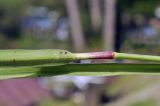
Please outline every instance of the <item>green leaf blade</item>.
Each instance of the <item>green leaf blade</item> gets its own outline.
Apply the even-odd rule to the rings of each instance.
[[[119,64],[113,63],[107,64],[107,63],[105,64],[70,64],[54,66],[30,67],[9,68],[0,68],[0,79],[18,78],[29,77],[37,77],[52,76],[61,75],[78,76],[103,76],[122,75],[129,75],[140,74],[144,74],[155,75],[160,74],[160,65],[158,64]]]

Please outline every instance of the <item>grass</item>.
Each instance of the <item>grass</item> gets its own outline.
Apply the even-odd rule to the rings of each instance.
[[[111,64],[106,63],[104,64],[69,64],[54,66],[31,67],[27,67],[9,68],[0,68],[0,79],[16,78],[29,77],[36,77],[51,76],[62,75],[66,75],[77,76],[75,75],[82,76],[103,76],[122,75],[129,75],[144,74],[155,75],[160,74],[160,65],[158,64],[123,64],[109,63]]]

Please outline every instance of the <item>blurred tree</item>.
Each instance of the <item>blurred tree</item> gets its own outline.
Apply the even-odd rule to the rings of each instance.
[[[101,29],[102,17],[100,5],[100,0],[89,0],[90,10],[90,12],[91,16],[90,14],[92,26],[94,31],[99,31],[100,27]]]
[[[83,51],[86,45],[84,38],[82,27],[80,19],[79,11],[78,9],[77,0],[66,0],[66,5],[68,12],[70,24],[71,30],[71,34],[72,36],[74,49],[77,51]]]
[[[104,22],[103,35],[104,49],[107,50],[114,50],[114,46],[115,32],[115,22],[116,10],[115,8],[116,4],[116,0],[105,0],[105,4],[104,2],[105,7]]]

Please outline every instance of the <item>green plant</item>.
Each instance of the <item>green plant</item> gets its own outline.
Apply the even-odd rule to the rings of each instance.
[[[160,62],[160,56],[139,55],[137,54],[130,54],[111,52],[103,52],[83,53],[71,53],[67,51],[63,50],[54,50],[50,49],[48,50],[0,50],[0,79],[16,78],[25,77],[33,77],[44,76],[65,75],[82,75],[87,76],[92,75],[96,76],[117,75],[138,74],[156,74],[160,72],[160,65],[158,64],[157,63]],[[157,62],[156,64],[151,63],[145,64],[125,64],[113,63],[93,64],[67,64],[70,62],[76,60],[80,60],[82,59],[122,59],[141,60],[145,60],[150,61]]]

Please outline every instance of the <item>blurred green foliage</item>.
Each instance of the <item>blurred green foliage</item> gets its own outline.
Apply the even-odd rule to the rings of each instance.
[[[136,13],[140,13],[145,15],[148,16],[154,16],[154,12],[155,8],[159,6],[160,2],[159,0],[118,0],[118,3],[120,7],[122,10],[126,10],[132,14]]]
[[[50,9],[59,11],[61,17],[62,16],[67,16],[65,1],[49,0],[6,0],[0,0],[0,9],[4,10],[3,17],[1,17],[0,24],[0,26],[5,26],[9,27],[16,24],[16,22],[20,20],[26,13],[26,9],[30,6],[46,6]],[[94,32],[92,29],[90,17],[89,2],[90,1],[82,0],[77,2],[79,3],[78,4],[80,12],[83,29],[87,40],[88,47],[98,48],[102,48],[102,44],[101,41],[102,41],[101,37],[102,33],[101,31],[97,32]],[[160,1],[156,0],[155,1],[151,0],[127,0],[118,0],[117,6],[118,4],[122,13],[126,11],[132,16],[133,15],[136,13],[141,13],[146,16],[154,16],[154,12],[155,8],[159,5]],[[9,44],[6,44],[6,49],[10,43],[13,41],[12,45],[13,44],[19,44],[15,41],[4,38],[2,42],[0,42],[2,46],[4,41]],[[25,41],[26,38],[20,38],[22,39],[18,39],[17,42]],[[58,42],[53,41],[53,43],[43,44],[46,45],[53,45]],[[101,0],[100,4],[101,2],[102,9],[104,8],[103,1],[104,0]],[[29,48],[29,44],[28,47],[26,42],[24,45],[24,48]],[[44,46],[40,44],[39,48]],[[20,36],[23,36],[23,33],[21,33]],[[23,44],[19,46],[23,47]],[[2,34],[0,34],[3,36],[6,36]],[[32,42],[27,43],[30,44],[28,43],[32,44]],[[4,46],[0,48],[5,48]],[[31,39],[33,38],[29,38],[27,39]],[[140,49],[143,48],[142,46]],[[104,12],[103,10],[102,13]],[[18,49],[17,45],[16,46]]]
[[[144,101],[140,101],[136,103],[134,103],[128,106],[157,106],[155,102],[156,101],[150,100],[146,100]]]
[[[50,98],[51,99],[48,99],[44,100],[39,103],[39,106],[81,106],[77,104],[70,100],[59,100],[54,98],[54,100]]]

